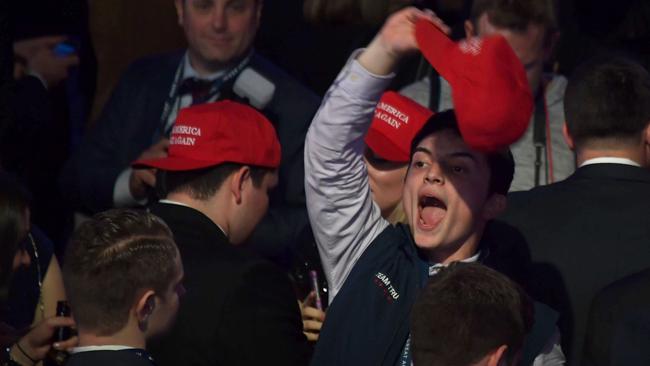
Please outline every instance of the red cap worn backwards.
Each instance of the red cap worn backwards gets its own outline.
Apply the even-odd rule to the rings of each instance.
[[[533,100],[523,65],[505,39],[500,35],[491,37],[467,39],[455,44],[431,22],[423,19],[416,24],[416,39],[421,52],[429,62],[451,86],[454,107],[460,130],[464,140],[469,146],[478,150],[490,152],[504,148],[518,140],[527,129],[533,109]]]
[[[382,96],[376,107],[373,120],[365,138],[366,145],[375,153],[382,158],[391,161],[408,163],[410,156],[410,147],[412,139],[426,122],[434,113],[410,99],[392,91],[387,91]]]
[[[246,105],[227,100],[204,104],[181,109],[171,133],[168,156],[164,158],[139,160],[132,163],[133,168],[146,167],[152,167],[172,171],[179,171],[199,169],[217,165],[228,162],[272,168],[277,168],[280,162],[281,152],[280,145],[274,127],[260,112]]]

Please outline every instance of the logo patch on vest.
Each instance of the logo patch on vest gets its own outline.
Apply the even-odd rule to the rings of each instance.
[[[398,299],[400,295],[396,289],[392,286],[390,279],[386,275],[381,272],[377,272],[373,278],[373,282],[382,290],[383,294],[387,301],[391,303]]]

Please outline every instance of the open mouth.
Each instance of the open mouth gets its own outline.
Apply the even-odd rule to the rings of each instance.
[[[418,204],[419,218],[418,223],[421,229],[430,230],[436,228],[445,216],[447,211],[447,206],[442,200],[432,195],[424,195],[419,198]]]

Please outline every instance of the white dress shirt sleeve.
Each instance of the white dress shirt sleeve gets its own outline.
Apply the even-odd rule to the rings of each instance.
[[[116,180],[113,191],[113,199],[114,207],[120,208],[123,207],[132,207],[146,204],[147,200],[146,199],[140,200],[135,199],[132,195],[130,191],[129,183],[132,170],[130,167],[122,171]]]
[[[329,90],[308,131],[305,146],[305,183],[308,213],[330,289],[329,296],[330,303],[341,288],[351,270],[366,248],[387,227],[388,222],[382,218],[379,208],[372,199],[368,181],[367,170],[363,160],[364,137],[372,119],[373,113],[379,98],[395,75],[380,76],[369,73],[355,60],[358,50],[351,57]]]

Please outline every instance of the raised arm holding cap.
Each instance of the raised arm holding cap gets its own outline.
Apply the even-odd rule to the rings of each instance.
[[[507,154],[476,149],[465,140],[454,110],[432,115],[415,135],[408,149],[409,161],[401,197],[407,223],[393,225],[386,220],[379,204],[374,202],[367,166],[363,158],[368,145],[387,158],[403,159],[402,152],[385,133],[393,132],[406,118],[389,93],[382,95],[394,76],[394,71],[401,56],[416,49],[416,22],[439,22],[432,16],[408,7],[390,17],[378,35],[361,55],[353,54],[334,82],[310,127],[305,144],[305,187],[310,219],[329,286],[330,304],[311,365],[411,365],[410,332],[407,320],[411,307],[427,278],[436,275],[439,269],[455,261],[480,262],[518,279],[519,269],[527,263],[513,248],[500,246],[482,239],[484,228],[505,207],[505,199],[514,167]],[[530,364],[554,332],[554,315],[550,310],[545,314],[536,312],[536,320],[545,327],[534,332],[534,340],[525,352]],[[372,129],[373,115],[378,115],[380,123]],[[370,127],[374,136],[365,136]],[[377,104],[394,102],[390,107]],[[515,355],[509,354],[505,359],[513,360]]]
[[[370,72],[377,75],[385,75],[389,74],[395,70],[400,60],[405,56],[418,50],[418,46],[414,34],[415,24],[422,19],[426,19],[434,24],[445,33],[449,33],[449,29],[432,11],[424,11],[414,8],[407,8],[389,17],[386,23],[364,52],[358,58],[359,63]]]

